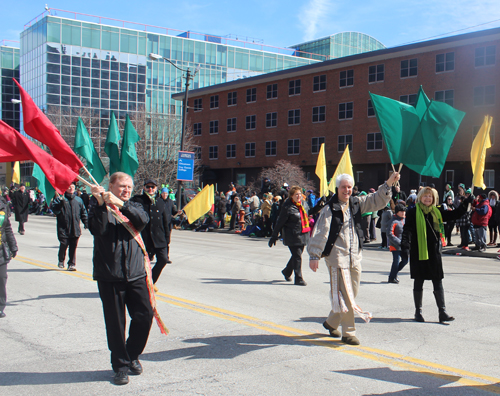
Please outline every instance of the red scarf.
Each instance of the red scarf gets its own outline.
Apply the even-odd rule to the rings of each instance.
[[[302,233],[305,233],[310,232],[311,228],[310,228],[308,216],[304,208],[301,203],[295,203],[294,201],[294,203],[297,207],[300,213],[301,219]]]

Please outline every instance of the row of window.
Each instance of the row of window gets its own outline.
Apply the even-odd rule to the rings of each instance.
[[[474,87],[474,105],[477,106],[495,105],[495,86],[489,86]],[[353,118],[353,102],[347,102],[338,104],[338,120],[345,120]],[[452,106],[454,105],[454,90],[445,90],[441,91],[436,91],[434,97],[436,101],[444,102]],[[326,118],[326,106],[316,106],[312,108],[312,123],[318,123],[325,122]],[[289,126],[298,125],[301,123],[301,109],[294,109],[288,111],[287,121]],[[278,112],[266,113],[266,128],[273,128],[277,127],[278,119]],[[250,115],[245,117],[245,130],[256,130],[256,115]],[[400,95],[399,101],[415,106],[418,94],[411,94],[409,95]],[[237,128],[237,117],[227,118],[226,129],[227,132],[236,132]],[[219,120],[210,121],[209,132],[211,134],[219,133]],[[367,107],[367,117],[375,117],[375,112],[371,100],[368,100]],[[202,132],[202,122],[194,124],[194,135],[199,136]]]
[[[493,66],[496,62],[496,46],[488,46],[475,49],[475,67]],[[454,71],[455,63],[455,52],[449,52],[436,55],[435,69],[437,73]],[[400,78],[414,77],[418,75],[418,59],[414,58],[401,61],[400,66]],[[385,65],[381,64],[368,67],[368,77],[369,83],[374,83],[384,81],[385,75]],[[354,69],[341,71],[339,77],[339,87],[341,88],[354,86]],[[313,92],[326,91],[327,75],[313,76]],[[300,95],[301,91],[301,79],[289,81],[288,96]],[[266,99],[274,99],[278,98],[278,83],[267,85]],[[256,102],[257,95],[256,94],[257,88],[253,87],[246,90],[246,103],[251,103]],[[228,93],[227,106],[233,106],[237,104],[237,91]],[[214,109],[219,108],[219,95],[214,95],[210,97],[210,109]],[[194,111],[202,111],[202,99],[195,99]]]
[[[367,133],[367,151],[382,150],[383,145],[381,133]],[[351,152],[352,148],[353,135],[340,135],[338,138],[338,152],[343,152],[348,144]],[[287,155],[300,155],[300,139],[288,139],[287,144]],[[265,141],[265,156],[277,156],[277,141]],[[321,146],[325,141],[325,137],[314,137],[311,141],[311,154],[318,154]],[[256,157],[256,143],[251,142],[249,143],[245,143],[245,157]],[[226,159],[236,158],[236,144],[226,144]],[[219,158],[219,146],[215,145],[216,146],[209,146],[209,159],[214,160]],[[195,152],[197,157],[201,159],[201,148],[198,146]]]

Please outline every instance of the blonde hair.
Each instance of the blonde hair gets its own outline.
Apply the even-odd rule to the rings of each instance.
[[[127,178],[133,181],[132,177],[126,173],[122,172],[114,172],[110,177],[109,184],[114,184],[119,180]]]
[[[427,194],[431,194],[431,195],[433,199],[432,205],[436,206],[439,201],[439,197],[438,192],[434,189],[430,187],[422,187],[418,193],[417,198],[417,202],[421,202],[421,199],[423,195]]]

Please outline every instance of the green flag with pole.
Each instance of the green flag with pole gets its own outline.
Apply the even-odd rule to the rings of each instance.
[[[121,171],[128,174],[133,178],[138,168],[139,164],[137,155],[135,145],[140,139],[127,113],[124,131],[122,144],[120,161],[121,167]]]
[[[119,145],[120,139],[120,135],[117,123],[114,113],[115,112],[111,112],[111,116],[104,150],[109,158],[109,175],[121,170],[120,159]]]
[[[32,175],[38,182],[38,188],[44,195],[48,203],[54,198],[55,192],[54,188],[46,178],[44,173],[38,164],[34,163]]]
[[[379,126],[392,164],[402,163],[419,174],[426,176],[439,177],[443,169],[448,154],[459,126],[466,113],[457,110],[445,103],[428,100],[421,86],[415,107],[389,98],[370,93],[371,98]]]
[[[106,171],[99,156],[96,151],[94,145],[82,120],[80,116],[78,119],[77,129],[75,134],[74,151],[85,159],[87,163],[87,168],[88,170],[99,184],[103,180],[106,174]]]

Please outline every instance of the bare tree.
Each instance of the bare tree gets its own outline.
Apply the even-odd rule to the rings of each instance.
[[[285,182],[290,186],[296,185],[307,190],[315,188],[311,180],[307,180],[305,172],[303,171],[301,167],[285,160],[278,160],[272,168],[264,168],[259,175],[260,180],[267,177],[271,181],[272,191],[276,195]]]

